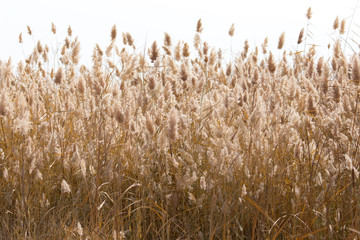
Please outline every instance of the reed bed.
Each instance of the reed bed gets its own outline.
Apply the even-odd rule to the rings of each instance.
[[[316,48],[305,45],[309,29],[301,30],[298,42],[299,50],[304,45],[304,51],[289,53],[284,50],[285,34],[281,34],[276,55],[268,50],[266,38],[260,49],[256,47],[252,50],[246,41],[243,51],[227,62],[222,51],[208,45],[201,37],[203,27],[200,19],[197,25],[193,44],[181,42],[173,43],[171,37],[165,33],[163,43],[154,42],[147,52],[137,49],[130,33],[117,34],[116,26],[112,27],[109,45],[103,49],[98,45],[94,48],[91,67],[79,66],[80,43],[69,26],[68,35],[54,54],[47,45],[37,42],[31,54],[15,66],[9,61],[0,62],[0,239],[354,239],[360,237],[360,195],[359,166],[360,118],[358,113],[360,98],[360,61],[358,52],[347,58],[343,52],[345,24],[338,21],[333,26],[339,37],[332,45],[333,55],[328,59],[317,56]],[[229,39],[234,35],[235,25],[229,29]],[[56,35],[56,27],[52,24],[52,32]],[[306,17],[311,20],[311,8]]]

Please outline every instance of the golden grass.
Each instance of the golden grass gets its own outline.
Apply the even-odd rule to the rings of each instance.
[[[170,36],[165,33],[162,49],[154,42],[146,55],[137,51],[130,33],[122,33],[122,45],[118,42],[116,26],[111,29],[111,42],[104,52],[98,44],[94,49],[91,68],[78,65],[80,44],[69,26],[67,36],[52,63],[49,47],[38,42],[31,54],[14,69],[10,61],[0,63],[0,187],[0,239],[333,239],[358,238],[360,229],[359,174],[360,119],[358,114],[360,66],[358,53],[346,58],[341,49],[342,39],[336,41],[331,59],[316,58],[315,46],[289,55],[285,50],[279,60],[268,49],[266,37],[260,55],[257,46],[253,52],[246,40],[244,50],[229,62],[225,62],[222,51],[211,47],[201,39],[202,24],[200,19],[197,24],[193,50],[187,43],[179,42],[173,46]],[[285,38],[284,32],[279,39],[278,50],[283,48]],[[303,28],[297,41],[300,45],[305,37]],[[232,38],[235,29],[233,24],[228,32]],[[56,35],[56,28],[53,23],[50,30]],[[307,13],[308,22],[312,14],[310,8]],[[339,29],[338,17],[333,28]],[[341,21],[340,33],[345,27]]]

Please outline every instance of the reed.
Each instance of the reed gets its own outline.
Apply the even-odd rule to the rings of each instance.
[[[328,59],[317,55],[314,46],[305,53],[288,54],[284,49],[285,33],[280,36],[278,46],[281,58],[276,59],[268,47],[268,38],[264,40],[261,51],[245,42],[243,51],[224,64],[222,51],[211,46],[202,39],[203,24],[198,20],[193,45],[182,42],[173,44],[170,35],[165,33],[162,47],[153,42],[147,52],[136,51],[131,33],[122,33],[119,40],[116,25],[111,28],[109,45],[102,49],[100,45],[95,46],[92,58],[92,66],[79,66],[80,44],[69,26],[67,37],[52,55],[47,45],[37,41],[31,54],[15,67],[10,61],[0,61],[0,210],[0,239],[307,239],[355,239],[359,237],[360,224],[359,185],[359,159],[360,119],[358,115],[360,68],[358,52],[349,57],[343,53],[341,38],[335,40],[332,56]],[[345,23],[337,18],[332,28],[344,35]],[[301,30],[297,43],[306,45],[308,28]],[[233,37],[235,28],[232,24],[228,34]],[[308,22],[312,15],[310,7],[306,15]],[[57,34],[56,27],[52,23],[51,32]],[[28,35],[34,34],[28,26]]]

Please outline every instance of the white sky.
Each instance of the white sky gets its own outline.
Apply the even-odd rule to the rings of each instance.
[[[313,13],[310,29],[314,34],[314,39],[307,42],[321,45],[318,50],[323,51],[325,55],[327,43],[334,44],[330,37],[335,37],[332,27],[335,17],[346,18],[348,28],[357,0],[229,0],[104,0],[0,0],[0,30],[1,34],[0,59],[5,60],[11,56],[14,62],[24,59],[31,51],[33,46],[38,40],[54,48],[65,39],[67,26],[71,25],[74,35],[79,37],[81,45],[81,61],[88,64],[93,47],[97,42],[103,48],[109,44],[111,27],[116,24],[118,32],[118,42],[121,46],[121,32],[130,32],[135,40],[135,45],[139,51],[143,51],[144,47],[149,47],[153,41],[157,39],[158,45],[162,45],[164,32],[168,32],[172,36],[174,44],[176,40],[184,40],[192,46],[197,20],[202,19],[204,29],[202,38],[213,46],[219,47],[228,52],[231,44],[228,31],[233,22],[235,26],[235,33],[232,43],[233,51],[240,51],[246,38],[252,50],[256,46],[260,47],[265,37],[269,36],[269,47],[276,51],[278,38],[282,32],[286,33],[285,49],[295,51],[297,39],[301,28],[306,27],[306,11],[311,5]],[[352,27],[360,36],[360,9],[357,10]],[[52,35],[50,28],[53,21],[57,28],[57,36]],[[18,35],[23,32],[24,46],[18,44]],[[32,28],[33,38],[27,35],[27,24]],[[360,42],[360,37],[355,35],[351,34],[354,39]],[[348,53],[352,52],[349,48]]]

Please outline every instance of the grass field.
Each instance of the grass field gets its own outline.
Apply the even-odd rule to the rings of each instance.
[[[97,45],[93,51],[92,66],[79,66],[80,43],[69,28],[67,37],[53,54],[46,44],[38,42],[29,56],[17,65],[3,60],[0,65],[0,239],[356,239],[360,237],[360,199],[359,160],[360,126],[359,108],[360,98],[360,62],[358,51],[349,57],[342,52],[347,47],[345,23],[338,20],[333,23],[338,39],[329,44],[334,54],[328,60],[320,56],[309,43],[307,27],[300,33],[297,52],[288,52],[283,49],[285,34],[280,35],[277,51],[271,52],[268,48],[266,39],[260,47],[250,46],[246,41],[243,51],[227,62],[223,52],[208,45],[202,38],[202,22],[198,21],[193,43],[173,43],[169,35],[165,34],[163,43],[153,43],[149,49],[137,49],[129,33],[118,34],[115,25],[111,31],[110,45],[103,49]],[[229,31],[229,43],[236,29],[233,25]],[[311,10],[305,21],[311,21]],[[56,28],[54,24],[51,31],[56,35]]]

